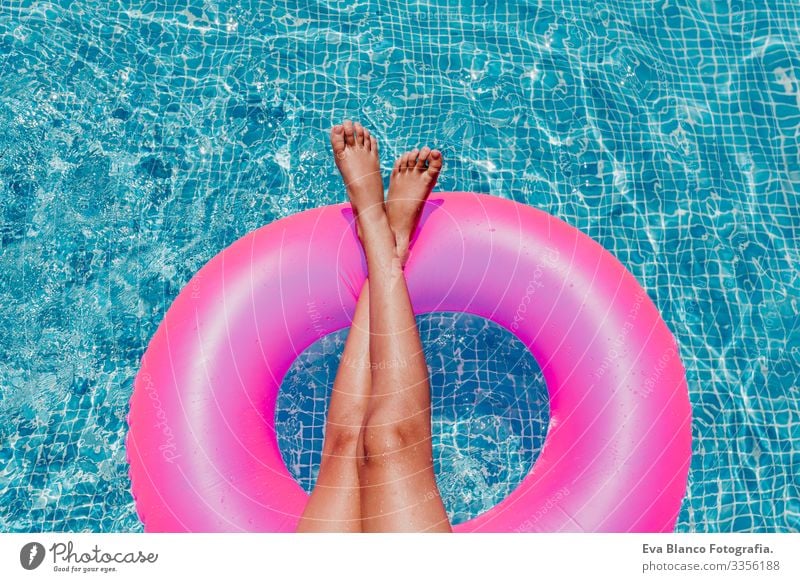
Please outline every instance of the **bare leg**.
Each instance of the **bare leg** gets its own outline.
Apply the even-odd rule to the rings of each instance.
[[[297,532],[361,532],[360,494],[357,462],[361,455],[359,438],[366,411],[371,382],[369,352],[369,284],[365,283],[362,289],[334,383],[326,423],[322,457],[318,478],[298,527]],[[363,190],[374,204],[383,205],[383,188],[378,161],[377,143],[363,127],[346,121],[343,126],[335,126],[331,134],[332,147],[346,186]]]
[[[364,531],[452,531],[436,485],[432,459],[430,413],[430,390],[427,368],[402,268],[408,253],[408,241],[424,200],[433,188],[442,164],[440,152],[426,149],[410,152],[401,157],[393,170],[387,207],[393,218],[394,232],[384,209],[371,203],[368,198],[356,190],[348,191],[357,216],[368,265],[370,292],[370,350],[372,389],[362,435],[363,455],[359,468],[361,491],[362,526]]]

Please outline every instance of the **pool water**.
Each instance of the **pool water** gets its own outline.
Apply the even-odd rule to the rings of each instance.
[[[384,171],[404,149],[428,142],[441,148],[447,161],[438,189],[486,192],[543,209],[587,233],[621,260],[645,288],[679,342],[693,408],[693,458],[678,531],[800,531],[800,249],[798,124],[800,120],[800,4],[787,1],[563,1],[349,1],[11,0],[0,6],[0,524],[0,531],[141,531],[130,492],[124,446],[127,405],[140,357],[173,298],[203,264],[240,236],[268,222],[345,198],[326,145],[329,126],[346,117],[362,120],[381,141]],[[464,520],[503,498],[535,459],[546,431],[547,404],[537,367],[508,334],[474,318],[441,314],[420,319],[434,385],[436,459],[440,485],[454,520]],[[285,382],[277,419],[287,464],[306,488],[313,482],[326,396],[342,334],[322,340],[300,359]]]

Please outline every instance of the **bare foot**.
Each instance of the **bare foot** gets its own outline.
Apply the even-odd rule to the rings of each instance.
[[[424,202],[434,187],[442,167],[442,156],[439,150],[432,150],[427,146],[419,150],[415,149],[400,156],[396,162],[392,171],[386,205],[387,214],[390,226],[394,234],[398,255],[404,266],[408,258],[410,240],[418,221]]]
[[[368,209],[383,205],[383,184],[380,172],[377,141],[359,122],[353,123],[349,120],[345,120],[343,124],[334,126],[331,131],[330,138],[336,164],[342,176],[351,204],[356,215]]]

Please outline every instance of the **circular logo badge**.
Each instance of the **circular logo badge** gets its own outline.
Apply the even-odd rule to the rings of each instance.
[[[43,545],[37,542],[30,542],[23,546],[20,552],[20,562],[23,568],[27,570],[33,570],[40,566],[45,557],[45,549]]]

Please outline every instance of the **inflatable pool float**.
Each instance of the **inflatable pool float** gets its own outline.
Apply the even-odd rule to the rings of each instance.
[[[514,333],[529,348],[543,370],[550,398],[550,422],[543,449],[526,478],[506,499],[487,512],[455,527],[456,531],[553,531],[664,532],[673,530],[685,490],[691,450],[691,416],[685,375],[674,339],[644,290],[614,257],[584,234],[540,210],[495,197],[468,193],[434,194],[426,205],[405,273],[415,312],[467,312],[490,319]],[[274,424],[275,404],[281,382],[296,356],[322,336],[348,326],[367,270],[348,204],[314,209],[276,221],[241,238],[206,264],[175,299],[144,354],[131,398],[127,447],[135,505],[147,532],[293,532],[309,496],[288,472],[279,450]]]

